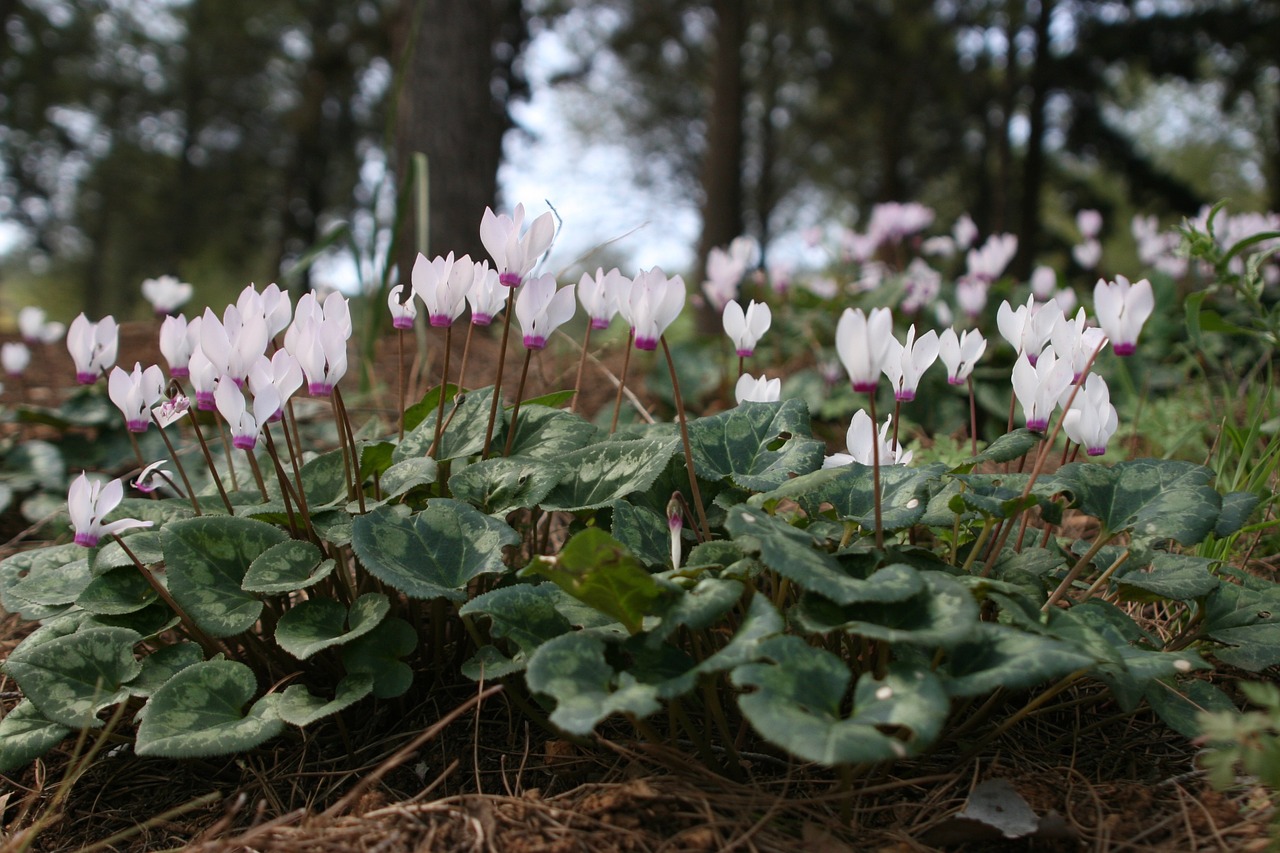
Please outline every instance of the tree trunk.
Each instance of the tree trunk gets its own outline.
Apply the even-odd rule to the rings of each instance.
[[[698,245],[697,266],[691,278],[695,287],[700,285],[705,273],[707,257],[712,248],[726,245],[743,232],[743,202],[742,167],[744,152],[744,89],[741,53],[746,31],[746,13],[741,0],[715,0],[716,26],[716,42],[712,79],[712,95],[708,120],[708,135],[702,170],[702,230]]]
[[[417,252],[470,254],[475,261],[488,258],[479,239],[479,226],[485,206],[495,206],[503,137],[512,124],[507,105],[521,87],[513,66],[528,36],[519,0],[480,0],[465,4],[444,0],[404,0],[393,44],[405,72],[396,107],[396,170],[402,185],[409,176],[414,153],[427,155],[429,172],[429,211],[428,246],[417,246],[415,216],[416,200],[412,194],[406,197],[397,253],[401,281],[406,281]]]
[[[1040,0],[1040,6],[1034,27],[1036,52],[1030,75],[1032,94],[1029,110],[1029,132],[1023,173],[1018,252],[1010,272],[1014,277],[1024,280],[1029,278],[1039,239],[1041,220],[1040,215],[1041,193],[1044,180],[1044,164],[1045,110],[1050,82],[1049,77],[1049,25],[1054,4],[1053,0]]]

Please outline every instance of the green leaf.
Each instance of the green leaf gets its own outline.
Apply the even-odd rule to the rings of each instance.
[[[554,461],[512,456],[483,460],[469,465],[449,479],[449,488],[454,497],[476,507],[487,514],[504,516],[516,508],[530,508],[538,505],[547,494],[568,472],[566,467]]]
[[[1150,683],[1145,690],[1145,697],[1152,708],[1165,724],[1188,739],[1194,739],[1202,733],[1198,715],[1205,712],[1236,712],[1235,705],[1224,692],[1207,681],[1191,678],[1178,682],[1171,678]]]
[[[34,621],[44,619],[64,608],[43,606],[22,597],[13,595],[12,591],[33,572],[40,573],[52,571],[84,558],[86,553],[85,549],[73,543],[48,547],[17,553],[0,562],[0,605],[5,611],[21,615],[26,619]]]
[[[164,527],[162,536],[169,590],[174,599],[203,630],[215,637],[231,636],[251,628],[261,615],[262,603],[241,586],[252,562],[272,546],[289,538],[283,531],[262,522],[236,517],[203,516],[175,522]]]
[[[657,625],[649,628],[649,638],[651,645],[664,641],[678,628],[687,627],[695,631],[708,629],[741,599],[745,586],[741,582],[708,577],[699,580],[693,588],[685,591],[662,611]],[[650,617],[651,623],[656,617]]]
[[[727,479],[744,488],[763,492],[778,487],[795,474],[806,474],[821,468],[825,451],[825,444],[812,438],[808,409],[801,400],[790,399],[774,403],[748,402],[716,415],[696,419],[689,424],[688,430],[696,468],[700,475],[713,479]]]
[[[510,456],[520,456],[548,460],[558,460],[563,454],[578,450],[596,441],[600,434],[599,429],[579,416],[559,409],[526,401],[521,409],[511,450]]]
[[[136,740],[136,751],[139,756],[167,758],[194,758],[230,754],[251,749],[280,733],[284,728],[276,709],[281,695],[269,694],[256,701],[245,715],[242,709],[259,689],[253,672],[247,665],[231,660],[200,661],[179,671],[154,693],[142,712]]]
[[[73,729],[45,719],[33,703],[28,700],[23,700],[11,710],[0,722],[0,773],[10,773],[38,758],[64,739]]]
[[[1225,538],[1239,531],[1247,522],[1253,512],[1261,501],[1261,496],[1253,492],[1241,491],[1233,491],[1222,496],[1222,507],[1213,532],[1217,538]]]
[[[639,507],[625,500],[618,500],[611,503],[612,517],[610,531],[614,538],[648,567],[664,569],[669,567],[671,558],[671,536],[666,517],[646,507]]]
[[[1024,428],[1018,428],[997,438],[976,455],[972,457],[962,464],[951,470],[953,474],[968,474],[976,467],[984,463],[1002,463],[1020,459],[1038,445],[1043,436]]]
[[[55,607],[73,603],[92,580],[87,556],[58,566],[49,561],[35,563],[26,575],[7,589],[6,604],[14,604],[17,613],[33,604],[45,607]]]
[[[122,686],[139,674],[142,665],[134,658],[133,646],[142,639],[137,632],[121,628],[89,628],[32,645],[28,642],[19,645],[2,665],[3,671],[16,680],[27,698],[33,702],[47,720],[73,728],[99,728],[103,723],[95,717],[99,711],[126,699],[129,691]]]
[[[1213,530],[1220,513],[1222,498],[1209,484],[1214,472],[1208,467],[1178,460],[1138,459],[1120,462],[1110,467],[1089,463],[1072,463],[1060,469],[1057,474],[1060,486],[1073,494],[1075,507],[1101,521],[1107,531],[1114,533],[1130,529],[1135,538],[1149,541],[1155,539],[1173,539],[1184,545],[1195,545]]]
[[[155,529],[141,529],[124,534],[129,550],[145,565],[153,565],[163,560],[160,531]],[[99,575],[121,567],[135,568],[134,560],[128,556],[119,542],[113,539],[90,551],[89,564],[94,575]]]
[[[142,659],[140,674],[126,685],[130,695],[144,698],[150,696],[165,683],[180,671],[203,660],[203,652],[197,644],[189,642],[180,642],[175,644],[164,646]]]
[[[732,671],[731,679],[736,686],[753,690],[738,697],[739,707],[750,723],[764,738],[802,759],[830,766],[870,763],[896,759],[920,752],[932,742],[949,712],[949,698],[936,677],[926,669],[894,664],[884,680],[876,680],[868,674],[858,680],[851,717],[845,719],[840,711],[852,677],[844,663],[832,653],[810,646],[796,636],[780,636],[763,643],[761,649],[770,662],[744,664]]]
[[[559,461],[569,472],[568,476],[552,489],[543,502],[543,510],[572,512],[603,507],[634,492],[647,490],[662,472],[668,461],[677,452],[679,439],[639,439],[599,443],[561,456]]]
[[[369,592],[354,600],[349,610],[333,599],[315,598],[301,602],[284,614],[277,624],[275,639],[282,649],[299,660],[305,660],[323,649],[344,644],[371,631],[390,611],[390,600],[381,593]]]
[[[605,659],[605,644],[598,637],[572,632],[550,640],[540,646],[529,661],[525,677],[530,691],[555,699],[556,707],[549,717],[552,723],[571,735],[585,736],[591,733],[596,724],[615,712],[627,713],[642,718],[658,711],[657,686],[639,683],[629,672],[616,672]]]
[[[122,615],[139,611],[156,601],[159,596],[136,567],[130,566],[112,570],[93,578],[76,599],[77,605],[92,613],[100,615]]]
[[[522,573],[536,574],[553,581],[567,593],[620,622],[633,634],[640,632],[644,617],[653,612],[660,601],[671,596],[617,540],[598,528],[589,528],[572,537],[557,557],[537,557]]]
[[[446,406],[444,416],[449,425],[445,428],[434,458],[441,462],[480,453],[483,448],[493,394],[492,387],[465,393],[455,412],[454,406]],[[393,460],[397,462],[407,459],[426,457],[434,438],[436,417],[426,419],[405,436],[393,453]],[[499,410],[490,445],[501,448],[505,439],[506,417]]]
[[[1162,599],[1190,601],[1205,597],[1222,583],[1210,570],[1215,561],[1209,559],[1179,554],[1156,554],[1148,571],[1129,571],[1115,581],[1124,600],[1151,601]]]
[[[343,504],[347,501],[348,495],[344,465],[344,450],[335,450],[323,454],[311,460],[301,467],[300,474],[308,508],[311,512]]]
[[[531,398],[525,401],[525,405],[534,405],[556,409],[560,408],[570,401],[574,396],[574,391],[566,389],[551,392]]]
[[[794,499],[810,517],[816,517],[827,503],[832,506],[838,518],[857,522],[865,529],[874,529],[875,496],[873,467],[853,463],[843,466],[824,469],[792,479],[773,491],[753,497],[749,503],[753,506],[761,506],[778,499]],[[941,472],[940,465],[917,469],[900,466],[883,466],[880,471],[881,487],[882,525],[885,530],[905,529],[918,522],[923,515],[929,499],[929,485]]]
[[[244,591],[270,594],[294,592],[313,585],[329,575],[335,567],[335,560],[322,560],[323,555],[312,542],[289,539],[270,547],[253,559],[240,585]]]
[[[21,491],[36,489],[44,492],[55,493],[66,491],[66,466],[59,448],[50,442],[38,439],[27,439],[8,453],[4,460],[5,466],[11,473],[8,478],[13,487]]]
[[[433,414],[438,406],[440,399],[440,387],[437,386],[428,390],[420,401],[409,406],[404,412],[404,429],[408,432],[416,430],[419,426],[427,420],[427,416]],[[448,404],[452,401],[458,390],[457,386],[452,383],[446,383],[444,399],[446,406],[446,417],[449,410]],[[434,418],[431,419],[432,430],[434,430]]]
[[[798,625],[808,633],[823,633],[838,630],[881,641],[931,647],[951,647],[967,638],[978,621],[979,609],[973,597],[963,585],[949,575],[933,571],[918,573],[925,586],[923,591],[905,600],[892,602],[865,602],[840,606],[818,596],[806,594],[792,614]],[[871,579],[895,569],[916,574],[914,569],[898,564],[880,569]]]
[[[385,497],[397,497],[416,487],[435,483],[437,475],[437,462],[429,457],[417,457],[399,461],[390,466],[381,477],[380,486]]]
[[[328,700],[312,695],[304,685],[294,684],[285,689],[277,706],[277,713],[284,722],[299,727],[305,727],[325,717],[341,711],[373,692],[374,678],[369,672],[347,675],[337,686],[334,699]]]
[[[400,659],[412,652],[417,645],[417,636],[410,624],[397,617],[386,617],[372,630],[341,647],[342,662],[347,672],[352,674],[367,673],[373,677],[373,695],[378,698],[393,698],[406,693],[413,681],[413,670]]]
[[[434,499],[420,512],[407,517],[402,508],[383,506],[354,520],[352,544],[356,554],[370,573],[409,596],[424,599],[443,597],[459,602],[466,600],[466,585],[479,575],[506,572],[502,551],[504,546],[518,544],[520,536],[506,523],[483,514],[465,503],[449,499]]]
[[[1075,671],[1090,668],[1096,663],[1094,658],[1059,640],[1032,634],[1002,625],[978,623],[972,638],[954,647],[938,671],[944,675],[947,692],[954,697],[969,697],[985,695],[998,688],[1013,690],[1028,688]]]
[[[491,637],[509,640],[515,647],[515,653],[508,657],[492,646],[481,650],[462,667],[464,675],[477,681],[481,676],[492,679],[523,670],[530,655],[545,642],[573,630],[572,624],[557,608],[558,588],[551,584],[534,585],[519,583],[482,594],[463,605],[458,612],[464,616],[481,615],[489,618]]]
[[[816,593],[840,605],[869,601],[903,601],[922,591],[925,585],[915,571],[892,571],[877,573],[866,579],[850,575],[836,557],[815,548],[813,538],[806,533],[758,509],[741,507],[729,513],[726,527],[737,543],[747,551],[758,551],[761,559],[769,568],[805,589]]]
[[[396,445],[390,441],[365,443],[361,447],[361,478],[368,479],[376,476],[380,477],[392,466],[392,456]]]

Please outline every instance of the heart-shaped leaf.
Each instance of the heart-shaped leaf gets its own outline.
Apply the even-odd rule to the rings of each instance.
[[[1181,601],[1190,601],[1205,597],[1222,583],[1211,570],[1214,560],[1182,554],[1156,554],[1148,571],[1127,571],[1116,582],[1125,600],[1151,601],[1166,599]]]
[[[28,699],[33,702],[45,719],[72,728],[99,728],[103,723],[95,717],[99,711],[127,698],[129,690],[123,686],[139,674],[142,665],[134,658],[134,646],[142,639],[139,634],[127,628],[89,628],[34,644],[29,639],[14,649],[2,666],[3,671],[15,679]]]
[[[417,645],[417,636],[410,624],[396,617],[387,617],[377,624],[374,629],[342,646],[341,653],[344,667],[350,674],[367,673],[373,677],[373,695],[378,698],[392,698],[403,695],[411,686],[413,679],[413,670],[400,659],[411,653]]]
[[[573,632],[553,639],[540,646],[530,659],[525,677],[530,691],[553,698],[557,706],[548,719],[570,735],[587,736],[601,720],[620,711],[642,718],[658,711],[657,687],[640,683],[628,672],[617,672],[605,659],[605,643],[597,637]]]
[[[954,578],[941,572],[921,572],[918,577],[924,582],[924,591],[905,600],[890,602],[864,602],[840,606],[818,596],[805,595],[797,608],[791,612],[800,628],[813,633],[825,633],[836,630],[881,641],[931,647],[950,647],[966,639],[979,618],[979,607],[967,589]],[[897,564],[880,569],[872,578],[894,569],[916,572],[909,567]]]
[[[449,488],[455,498],[469,503],[487,514],[503,516],[517,508],[530,508],[538,505],[547,494],[567,473],[567,469],[556,461],[513,456],[489,459],[471,464],[449,479]]]
[[[277,624],[275,638],[280,647],[299,660],[305,660],[323,649],[344,644],[371,631],[390,611],[390,600],[382,593],[370,592],[359,597],[352,604],[349,610],[335,600],[327,598],[314,598],[301,602],[284,614]]]
[[[1075,506],[1087,514],[1099,519],[1106,530],[1112,533],[1130,530],[1136,540],[1173,539],[1184,545],[1195,545],[1213,530],[1220,514],[1222,498],[1209,484],[1214,476],[1212,469],[1202,465],[1171,459],[1137,459],[1120,462],[1110,467],[1095,464],[1073,463],[1058,470],[1057,475],[1060,486],[1072,493]]]
[[[416,487],[434,483],[437,476],[437,462],[429,457],[416,457],[402,460],[391,465],[380,478],[380,486],[385,497],[397,497],[406,493]]]
[[[779,499],[794,499],[811,518],[816,516],[829,504],[840,519],[854,521],[868,529],[874,528],[875,489],[873,467],[852,463],[848,465],[819,470],[790,480],[772,491],[752,498],[751,505],[762,506]],[[887,530],[905,529],[918,522],[923,515],[929,499],[929,486],[941,472],[941,465],[918,469],[901,466],[882,466],[880,471],[882,527]]]
[[[67,736],[73,729],[48,720],[42,716],[34,704],[28,700],[22,700],[0,722],[0,773],[8,773],[24,766],[43,755]]]
[[[777,487],[794,475],[805,474],[821,468],[826,444],[812,438],[808,409],[800,399],[789,399],[775,403],[745,402],[730,410],[708,417],[698,418],[688,425],[689,438],[699,475],[712,479],[727,479],[746,489],[765,491]]]
[[[139,611],[156,601],[158,596],[154,589],[138,569],[132,566],[111,570],[92,579],[76,599],[77,605],[92,613],[99,615],[122,615]]]
[[[1225,538],[1239,531],[1247,522],[1249,518],[1260,502],[1262,498],[1254,492],[1240,491],[1235,491],[1223,495],[1221,510],[1213,532],[1216,537]]]
[[[600,434],[600,430],[579,416],[556,408],[526,402],[521,409],[510,455],[549,460],[555,460],[567,453],[583,448],[595,441]]]
[[[250,667],[236,661],[215,660],[196,663],[181,670],[155,692],[142,711],[136,741],[136,751],[139,756],[170,758],[195,758],[243,752],[260,744],[282,731],[283,726],[276,709],[281,695],[269,694],[256,701],[246,714],[242,710],[259,688]]]
[[[1042,441],[1042,436],[1025,428],[1018,428],[997,438],[975,456],[971,457],[964,463],[952,469],[950,473],[966,474],[982,463],[997,463],[1010,462],[1024,456]]]
[[[440,462],[480,453],[484,446],[493,392],[492,387],[466,392],[457,406],[446,404],[444,418],[447,423],[433,458]],[[404,437],[393,453],[393,460],[397,462],[407,459],[426,457],[434,439],[436,416],[425,419]],[[499,411],[491,440],[491,446],[502,447],[506,430],[506,417]]]
[[[305,727],[323,718],[339,712],[373,692],[374,677],[367,672],[347,675],[337,686],[334,698],[330,700],[312,695],[305,686],[294,684],[285,689],[277,706],[277,712],[283,721],[294,726]]]
[[[11,593],[31,572],[41,573],[55,570],[85,557],[85,549],[73,543],[64,545],[48,547],[21,552],[0,561],[0,605],[8,612],[22,615],[26,619],[34,621],[47,618],[64,609],[60,606],[44,606]]]
[[[466,585],[477,576],[505,571],[502,548],[519,543],[519,535],[505,522],[485,515],[463,502],[447,499],[434,499],[419,513],[406,515],[403,508],[384,506],[354,519],[352,546],[367,570],[377,578],[412,597],[426,599],[443,597],[460,602],[466,600]]]
[[[573,630],[572,624],[556,607],[560,589],[552,584],[517,584],[496,589],[472,599],[458,610],[461,616],[484,615],[490,619],[490,636],[509,640],[516,648],[510,659],[491,646],[463,665],[463,673],[476,681],[482,676],[491,679],[523,670],[530,655],[545,642]]]
[[[666,517],[646,507],[637,506],[626,500],[618,500],[611,503],[612,517],[610,532],[614,538],[647,566],[651,568],[666,568],[670,566],[671,554],[671,536]]]
[[[1022,631],[1007,626],[980,622],[975,627],[972,637],[951,649],[939,672],[944,675],[947,692],[954,697],[982,696],[998,688],[1016,690],[1030,687],[1075,671],[1090,668],[1097,662],[1095,658],[1059,640]]]
[[[543,509],[573,512],[603,507],[634,492],[647,490],[654,482],[678,448],[679,439],[640,439],[609,441],[591,445],[580,450],[562,455],[559,461],[570,473],[549,492],[543,503]]]
[[[251,628],[261,615],[262,603],[241,586],[251,563],[271,547],[288,539],[287,533],[265,523],[238,517],[203,516],[170,523],[163,528],[162,536],[169,590],[175,600],[202,629],[214,637],[231,636]]]
[[[270,594],[295,592],[313,585],[329,575],[335,566],[335,560],[323,560],[321,551],[312,542],[290,539],[271,546],[253,559],[241,583],[241,587],[244,591]]]

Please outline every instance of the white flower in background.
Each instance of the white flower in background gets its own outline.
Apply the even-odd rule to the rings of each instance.
[[[741,236],[732,241],[728,249],[712,248],[708,254],[706,269],[706,279],[702,286],[708,301],[715,310],[722,311],[728,302],[737,297],[741,281],[753,262],[756,251],[756,243],[751,237]]]
[[[1081,235],[1084,240],[1095,240],[1100,234],[1103,222],[1102,214],[1098,210],[1092,209],[1082,209],[1076,213],[1076,225]]]
[[[1102,247],[1100,242],[1092,238],[1072,247],[1072,257],[1079,266],[1086,270],[1095,269],[1101,258]]]
[[[506,305],[507,289],[501,284],[498,272],[490,268],[487,261],[481,261],[474,264],[473,281],[466,298],[471,310],[471,324],[479,326],[488,326],[497,314]]]
[[[1111,342],[1114,352],[1121,357],[1134,354],[1142,327],[1154,310],[1154,296],[1151,284],[1146,278],[1132,284],[1124,276],[1117,276],[1114,283],[1099,279],[1094,290],[1094,310],[1100,326]]]
[[[948,383],[954,385],[962,385],[966,383],[977,362],[985,352],[986,341],[978,330],[966,330],[958,335],[953,328],[947,328],[938,336],[939,358],[948,369]]]
[[[75,533],[74,542],[84,547],[95,547],[103,536],[110,536],[126,529],[151,527],[153,522],[126,518],[103,524],[102,519],[120,504],[124,495],[123,485],[118,478],[105,484],[97,478],[91,479],[83,472],[71,483],[68,494],[68,511]]]
[[[412,328],[417,314],[416,296],[413,290],[409,289],[406,297],[405,293],[406,289],[403,284],[398,284],[390,290],[387,302],[388,308],[392,316],[393,327],[400,330]]]
[[[979,279],[989,283],[999,278],[1016,254],[1018,242],[1015,234],[999,234],[990,236],[981,247],[969,250],[966,256],[967,276]]]
[[[775,262],[769,265],[767,272],[768,282],[772,291],[780,296],[785,296],[791,288],[795,269],[789,264],[784,262]]]
[[[619,312],[632,329],[636,348],[648,351],[655,350],[660,337],[681,312],[686,301],[686,289],[683,279],[679,275],[668,277],[659,266],[638,273],[626,298],[619,303]]]
[[[1078,382],[1090,358],[1099,345],[1107,339],[1100,328],[1088,326],[1085,310],[1080,307],[1074,319],[1062,321],[1055,329],[1051,339],[1055,351],[1071,362],[1073,373],[1073,382]]]
[[[1038,265],[1033,269],[1030,279],[1030,289],[1035,301],[1044,302],[1053,298],[1058,284],[1058,278],[1056,270],[1052,267],[1045,265]]]
[[[930,329],[917,340],[913,323],[908,330],[905,343],[901,343],[891,336],[887,354],[882,369],[894,390],[895,400],[906,403],[913,400],[923,373],[939,356],[939,342],[937,333]]]
[[[76,368],[76,378],[78,383],[86,385],[94,384],[102,373],[115,364],[118,350],[118,326],[113,317],[108,316],[94,324],[81,312],[67,330],[66,345]]]
[[[1135,215],[1131,224],[1131,231],[1137,245],[1138,258],[1142,265],[1152,267],[1174,278],[1180,278],[1187,273],[1188,259],[1177,254],[1181,241],[1181,235],[1175,230],[1160,232],[1158,218],[1154,215],[1147,216]]]
[[[55,343],[61,339],[66,331],[66,326],[60,322],[52,321],[46,321],[46,315],[43,309],[33,306],[28,306],[19,310],[17,317],[19,331],[24,341],[30,345]]]
[[[0,349],[0,367],[3,367],[4,372],[11,376],[20,376],[25,372],[31,361],[31,351],[23,342],[6,342]]]
[[[1110,402],[1108,385],[1100,375],[1091,374],[1077,392],[1071,406],[1064,415],[1063,430],[1070,440],[1084,447],[1088,456],[1099,456],[1105,453],[1107,444],[1118,428],[1118,414]]]
[[[1015,396],[1023,409],[1027,428],[1042,433],[1048,426],[1049,420],[1063,393],[1072,383],[1072,369],[1069,359],[1057,357],[1052,346],[1044,349],[1034,366],[1030,362],[1025,352],[1021,353],[1013,368],[1012,383]]]
[[[169,366],[169,374],[176,378],[186,378],[189,374],[189,364],[192,354],[199,345],[201,318],[198,317],[188,322],[183,314],[167,316],[161,326],[159,337],[159,348]]]
[[[250,371],[248,382],[251,393],[256,397],[266,392],[266,387],[270,385],[279,401],[277,410],[267,419],[272,422],[282,419],[285,404],[301,386],[304,377],[301,367],[295,357],[285,349],[279,349],[269,359],[264,355],[257,360]]]
[[[1037,308],[1033,296],[1029,296],[1026,304],[1013,309],[1007,301],[1003,301],[997,312],[997,326],[1002,337],[1012,345],[1018,354],[1026,354],[1031,365],[1035,365],[1040,352],[1050,340],[1054,330],[1063,320],[1062,311],[1053,299]]]
[[[952,234],[957,250],[964,251],[973,245],[979,235],[978,228],[968,213],[963,213],[953,225]]]
[[[916,202],[901,203],[897,202],[890,202],[875,205],[872,209],[866,229],[867,235],[874,238],[877,245],[888,243],[899,243],[907,237],[926,229],[933,223],[935,216],[933,209]]]
[[[157,278],[144,280],[141,285],[142,294],[152,306],[155,313],[162,316],[174,313],[190,300],[194,290],[193,285],[183,282],[171,275],[165,275]]]
[[[554,274],[549,273],[527,281],[516,297],[514,311],[521,328],[525,347],[531,350],[540,350],[546,347],[548,336],[557,328],[573,317],[576,309],[575,286],[571,284],[557,290],[557,283]]]
[[[874,392],[893,341],[892,328],[892,315],[888,308],[875,308],[868,317],[861,309],[846,308],[837,324],[835,343],[837,353],[848,374],[853,390],[857,392]]]
[[[846,435],[846,447],[849,453],[836,453],[824,459],[823,468],[841,467],[855,462],[865,466],[873,466],[875,459],[874,442],[879,441],[879,461],[881,465],[909,465],[913,457],[912,452],[903,450],[900,446],[894,446],[890,436],[892,417],[888,415],[877,436],[870,417],[864,410],[858,410],[853,416]]]
[[[522,235],[521,230],[525,214],[523,204],[517,204],[511,217],[505,214],[497,215],[487,206],[480,227],[481,242],[494,260],[501,284],[508,287],[517,287],[551,245],[555,232],[554,220],[551,212],[544,213],[535,219]]]
[[[231,433],[233,446],[239,449],[250,450],[255,447],[263,426],[280,407],[280,399],[273,386],[269,384],[253,397],[252,409],[248,406],[243,393],[227,375],[218,381],[215,398],[218,413],[226,420]]]
[[[902,312],[913,313],[933,302],[940,292],[942,279],[941,274],[930,266],[922,258],[914,258],[904,272],[903,283],[906,294],[900,306]]]
[[[149,366],[144,372],[139,363],[135,363],[134,371],[130,372],[115,366],[108,377],[108,394],[113,403],[120,409],[126,420],[129,432],[146,432],[150,423],[150,408],[163,398],[165,382],[163,372],[158,365]]]
[[[781,380],[777,378],[771,379],[763,374],[758,378],[745,373],[738,378],[735,388],[735,398],[737,403],[752,402],[777,402],[780,398]]]
[[[988,299],[989,283],[980,279],[972,277],[963,277],[957,281],[955,295],[957,306],[963,313],[971,318],[979,318],[984,312]]]
[[[750,301],[745,311],[736,300],[731,300],[724,307],[722,315],[722,325],[725,332],[734,343],[736,354],[741,357],[750,357],[760,339],[768,330],[771,324],[771,309],[767,304]]]
[[[606,271],[598,267],[594,275],[584,272],[577,285],[577,296],[590,320],[591,328],[598,330],[608,328],[614,315],[618,313],[620,299],[624,297],[632,282],[616,268]]]
[[[831,299],[837,296],[839,292],[839,285],[834,278],[827,276],[815,276],[806,278],[802,280],[802,285],[817,297],[824,299]]]

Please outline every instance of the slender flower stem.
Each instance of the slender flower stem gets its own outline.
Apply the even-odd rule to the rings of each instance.
[[[406,407],[406,381],[404,363],[404,329],[399,329],[398,334],[398,358],[397,362],[398,372],[399,418],[398,439],[402,441],[404,436],[405,413]]]
[[[624,361],[611,422],[609,432],[611,436],[616,430],[618,420],[633,347],[634,335],[634,328],[628,332],[628,338],[624,355]]]
[[[267,445],[268,454],[273,462],[285,501],[286,508],[292,516],[291,497],[296,503],[304,525],[310,539],[319,545],[319,538],[311,524],[309,510],[306,504],[305,495],[300,486],[296,491],[283,468],[269,425],[264,426],[263,432]],[[288,429],[285,425],[284,430],[287,442],[290,441]]]
[[[228,495],[222,482],[198,419],[198,412],[192,412],[191,421],[195,431],[198,443],[201,449],[215,485],[229,515],[235,514]]]
[[[897,399],[895,395],[891,449],[896,453],[900,449],[899,438],[899,431],[901,400]]]
[[[352,425],[340,391],[335,384],[333,391],[333,399],[340,418],[339,430],[341,435],[344,427],[350,455],[352,474],[352,482],[361,514],[367,512],[364,497],[360,455],[356,442]]]
[[[150,412],[151,420],[155,422],[171,458],[178,470],[181,479],[184,485],[186,493],[192,504],[193,511],[196,516],[202,515],[199,503],[180,458],[165,431],[156,418],[154,412]]]
[[[202,630],[173,598],[165,586],[160,584],[148,567],[141,562],[118,534],[112,534],[112,538],[116,541],[158,596],[178,617],[186,630],[197,642],[209,657],[221,653],[230,657],[226,649]]]
[[[504,447],[503,456],[509,456],[516,432],[521,403],[533,350],[526,348],[516,396],[508,430],[508,434]]]
[[[266,486],[260,467],[255,457],[251,448],[246,448],[244,452],[249,461],[251,470],[263,501],[266,502],[268,498]]]
[[[876,549],[883,549],[884,543],[882,522],[880,462],[878,423],[875,402],[875,394],[874,390],[868,394],[872,428],[873,470],[873,487],[875,538]]]
[[[506,354],[510,331],[511,316],[514,310],[515,288],[511,286],[508,290],[507,304],[504,313],[503,333],[498,358],[497,374],[495,378],[493,396],[481,458],[488,458],[491,441],[501,401],[502,380]]]
[[[1067,592],[1086,566],[1090,565],[1097,553],[1115,537],[1104,528],[1099,533],[1094,543],[1084,555],[1080,557],[1060,583],[1050,595],[1042,607],[1042,612],[1047,612]]]
[[[673,387],[674,397],[689,480],[701,530],[701,541],[709,541],[712,537],[699,487],[690,443],[682,398],[671,352],[664,335],[660,335],[659,339],[662,345],[668,364]]]
[[[432,447],[438,446],[443,427],[443,414],[446,398],[451,348],[452,323],[445,327],[444,357],[442,363],[441,381],[437,407],[436,425]]]
[[[468,328],[466,336],[464,340],[464,347],[459,372],[457,384],[458,393],[461,393],[464,387],[464,380],[468,359],[470,346],[475,325],[474,323],[468,323]]]
[[[584,337],[580,359],[575,381],[574,394],[571,399],[568,412],[575,412],[581,387],[582,380],[591,338],[592,328],[591,322],[588,322]]]
[[[230,440],[226,425],[223,421],[219,421],[218,424],[225,457],[231,479],[232,487],[233,491],[239,491],[239,486],[237,472],[234,464]]]
[[[744,373],[744,367],[745,357],[741,355],[738,355],[738,365],[737,378],[741,378]]]
[[[978,442],[976,416],[976,402],[974,385],[972,375],[967,376],[967,383],[969,400],[970,422],[971,448],[971,455],[976,457],[978,453]]]

